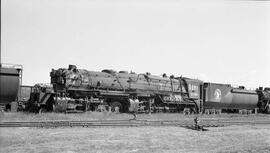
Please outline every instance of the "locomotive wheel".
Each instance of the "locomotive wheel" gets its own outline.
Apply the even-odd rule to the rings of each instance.
[[[44,113],[48,112],[47,111],[45,108],[41,107],[39,110],[39,114]]]
[[[267,114],[269,114],[270,112],[270,104],[267,104],[265,108],[265,111],[263,111]]]
[[[116,111],[116,107],[118,107],[120,113],[121,111],[122,113],[123,109],[122,104],[119,102],[113,102],[109,105],[111,106],[111,111],[114,112]]]

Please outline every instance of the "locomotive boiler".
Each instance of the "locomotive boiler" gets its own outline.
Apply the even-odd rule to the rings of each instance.
[[[161,76],[157,76],[146,73],[137,74],[133,72],[129,73],[125,71],[121,71],[117,72],[112,70],[104,70],[100,72],[84,70],[85,69],[77,69],[75,65],[70,65],[68,69],[62,68],[55,70],[53,69],[50,74],[52,83],[55,91],[61,96],[66,96],[77,99],[87,99],[92,106],[99,101],[104,104],[110,106],[114,110],[115,106],[119,108],[121,112],[127,112],[130,105],[128,99],[135,98],[139,100],[141,108],[139,110],[151,112],[152,111],[165,110],[172,110],[177,111],[186,109],[191,112],[198,112],[201,108],[202,98],[201,93],[203,85],[203,82],[199,80],[181,77],[176,77],[172,76],[168,77],[164,74]]]

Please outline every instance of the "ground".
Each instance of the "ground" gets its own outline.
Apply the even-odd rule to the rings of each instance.
[[[1,128],[0,143],[1,153],[8,153],[18,152],[29,153],[46,153],[50,152],[61,153],[70,153],[77,152],[81,153],[90,152],[101,152],[120,153],[135,152],[139,153],[174,152],[255,152],[270,152],[270,126],[261,125],[259,126],[233,126],[217,128],[209,128],[209,131],[204,132],[200,131],[195,131],[179,127],[123,127],[111,128],[107,127],[95,128],[84,128],[80,127],[72,128],[50,128],[46,129],[40,128]]]
[[[172,153],[187,152],[257,152],[270,152],[270,125],[261,125],[248,125],[236,126],[236,125],[224,127],[206,128],[210,131],[196,131],[189,129],[174,126],[168,127],[88,127],[90,128],[81,127],[45,128],[0,128],[0,153],[13,153],[17,152],[28,153],[85,153],[85,152],[126,153],[130,152],[141,153],[172,152]],[[178,118],[179,114],[161,114],[163,115],[156,114],[148,118],[155,119],[158,117],[165,119],[168,115],[172,120],[172,117]],[[9,120],[10,115],[17,120],[14,114],[5,114],[5,117],[2,116],[1,121]],[[122,117],[130,117],[123,114],[117,117],[110,115],[113,119]],[[97,114],[95,115],[104,117],[103,115]],[[28,120],[30,117],[23,116]],[[34,115],[34,119],[39,118]],[[251,116],[247,118],[252,118],[255,116]],[[60,119],[64,116],[60,115]],[[67,115],[66,117],[72,117],[71,116]],[[142,115],[138,117],[144,117]],[[44,119],[45,114],[42,118]]]
[[[125,120],[132,119],[134,115],[125,113],[121,114],[105,112],[90,112],[73,114],[55,113],[45,113],[41,114],[27,113],[20,112],[16,113],[12,113],[11,112],[7,113],[0,113],[0,122],[9,121],[45,121],[66,120],[78,121],[83,120],[83,121],[90,120]],[[270,122],[270,114],[256,114],[258,115],[253,114],[249,115],[231,114],[225,114],[209,115],[203,114],[205,115],[185,115],[177,113],[152,113],[151,115],[147,114],[139,114],[137,115],[137,119],[158,120],[192,120],[196,117],[198,117],[202,120],[206,119],[210,119],[215,120],[219,119],[242,120],[269,120]]]

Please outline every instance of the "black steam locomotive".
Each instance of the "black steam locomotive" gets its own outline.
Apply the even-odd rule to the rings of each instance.
[[[142,112],[174,111],[175,112],[183,111],[189,113],[197,113],[209,110],[257,110],[261,112],[269,112],[270,98],[270,89],[261,87],[256,90],[247,90],[243,87],[239,87],[235,88],[228,84],[220,84],[205,82],[200,80],[183,77],[168,76],[164,74],[161,76],[157,76],[146,73],[137,74],[133,72],[121,71],[117,72],[112,70],[104,70],[100,72],[78,69],[73,65],[69,65],[69,69],[63,68],[55,70],[53,68],[50,74],[54,92],[53,95],[54,102],[49,103],[54,106],[48,108],[63,110],[98,110],[102,108],[108,108],[113,111],[128,112],[130,107],[131,99],[138,101],[138,110]]]

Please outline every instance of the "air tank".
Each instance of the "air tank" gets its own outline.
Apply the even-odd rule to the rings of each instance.
[[[4,105],[16,100],[19,92],[19,88],[21,83],[21,78],[22,66],[20,65],[1,64],[0,64],[0,105]]]
[[[204,108],[226,109],[253,109],[257,107],[258,101],[258,95],[256,91],[252,90],[247,90],[243,88],[234,88],[230,86],[232,85],[226,84],[206,83],[204,83]]]

